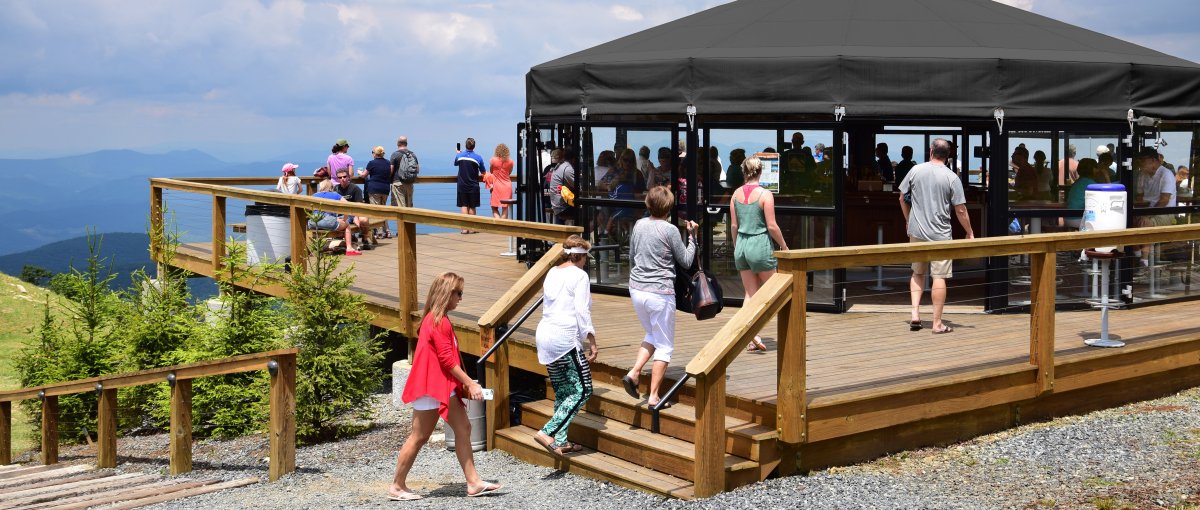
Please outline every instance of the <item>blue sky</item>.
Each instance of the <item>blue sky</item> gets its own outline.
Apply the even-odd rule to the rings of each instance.
[[[533,65],[725,2],[711,0],[657,0],[652,2],[530,1],[481,2],[352,0],[323,2],[292,0],[188,0],[136,2],[105,0],[6,0],[0,22],[0,49],[7,58],[0,62],[0,157],[43,158],[107,149],[132,149],[148,152],[198,148],[228,161],[270,161],[284,157],[322,159],[336,138],[349,138],[355,158],[365,157],[374,144],[392,148],[397,134],[407,134],[418,152],[449,151],[457,140],[474,135],[484,148],[515,140],[515,124],[523,117],[524,75]],[[1006,0],[1011,4],[1194,61],[1200,61],[1200,3],[1192,0]]]

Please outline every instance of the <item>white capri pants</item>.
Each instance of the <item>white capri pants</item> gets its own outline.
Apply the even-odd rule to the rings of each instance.
[[[675,319],[675,296],[630,289],[630,294],[636,314],[646,333],[643,341],[651,345],[654,349],[652,360],[670,363],[674,347]]]

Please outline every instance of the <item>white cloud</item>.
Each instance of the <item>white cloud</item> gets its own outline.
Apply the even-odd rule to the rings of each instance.
[[[623,21],[632,22],[644,20],[642,13],[630,7],[623,5],[615,5],[611,7],[610,12],[613,17],[619,21]]]
[[[1029,11],[1034,11],[1034,0],[993,0],[1000,3],[1015,7]]]
[[[457,12],[447,13],[417,12],[408,14],[409,28],[419,44],[440,56],[448,56],[483,47],[492,47],[497,45],[497,34],[490,24],[482,20]]]
[[[47,107],[61,108],[65,108],[81,106],[89,106],[97,103],[95,98],[80,91],[73,91],[63,94],[45,94],[30,96],[22,94],[10,94],[7,99],[25,100],[35,105]]]

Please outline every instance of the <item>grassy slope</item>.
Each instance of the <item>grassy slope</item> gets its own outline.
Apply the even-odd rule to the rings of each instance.
[[[43,307],[48,295],[51,296],[51,306],[61,310],[61,298],[44,289],[31,285],[9,276],[0,274],[0,389],[14,389],[19,387],[19,381],[12,364],[15,353],[34,337],[31,332],[39,325],[43,315]],[[17,406],[13,405],[13,449],[14,457],[35,446],[27,418]]]

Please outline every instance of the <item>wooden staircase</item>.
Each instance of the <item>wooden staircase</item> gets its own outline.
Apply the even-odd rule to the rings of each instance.
[[[585,447],[583,451],[559,458],[546,451],[534,438],[534,433],[548,421],[553,412],[553,399],[523,404],[521,408],[521,424],[496,431],[495,446],[526,461],[668,497],[692,500],[695,471],[695,408],[679,402],[660,413],[660,434],[651,433],[651,414],[643,401],[631,398],[621,388],[595,381],[593,396],[572,423],[568,433],[570,440]],[[765,479],[779,463],[776,431],[767,427],[727,416],[724,464],[726,491]]]

